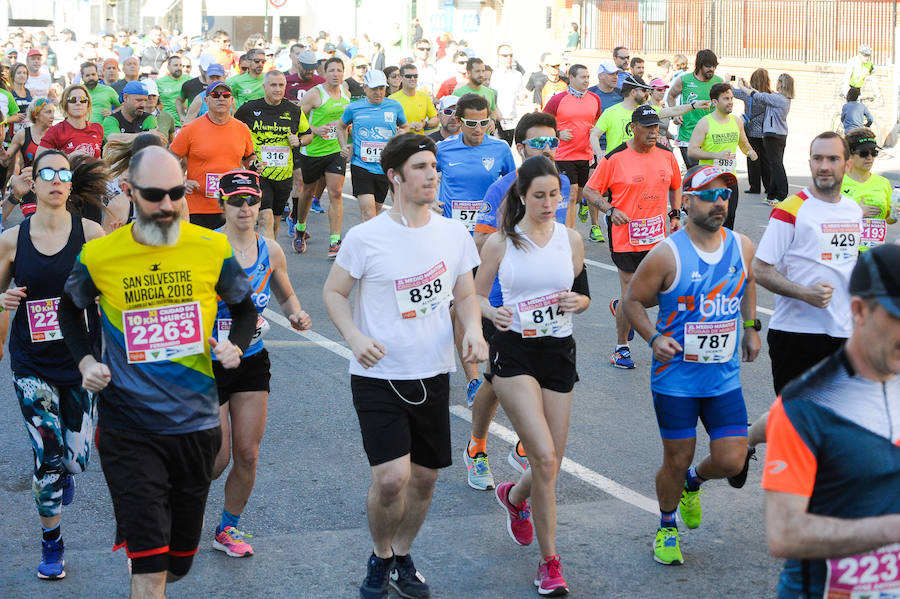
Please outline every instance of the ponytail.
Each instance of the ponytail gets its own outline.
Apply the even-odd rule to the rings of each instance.
[[[504,236],[512,241],[515,248],[520,250],[526,248],[524,236],[516,230],[516,226],[524,217],[526,212],[524,199],[534,179],[543,176],[553,176],[559,179],[559,174],[553,162],[545,156],[539,155],[526,159],[517,171],[517,176],[516,180],[509,190],[500,208],[501,230]]]
[[[69,204],[75,213],[83,216],[90,205],[98,208],[103,208],[102,198],[106,195],[106,185],[109,180],[109,174],[103,162],[83,154],[77,154],[69,157],[70,167],[73,173],[71,192],[69,198]]]

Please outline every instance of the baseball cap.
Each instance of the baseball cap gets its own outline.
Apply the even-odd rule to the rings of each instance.
[[[220,87],[224,87],[230,92],[232,91],[231,87],[224,81],[212,81],[207,87],[206,91],[207,95],[211,94],[216,88]]]
[[[146,88],[146,92],[148,96],[159,96],[158,86],[155,80],[150,79],[146,79],[141,82]]]
[[[230,196],[239,193],[245,193],[259,197],[262,195],[259,179],[259,174],[253,171],[245,169],[237,169],[226,172],[219,178],[219,191],[221,196]]]
[[[26,56],[26,57],[35,56],[41,56],[42,54],[39,50],[32,48],[34,49],[29,50]]]
[[[317,62],[316,55],[314,51],[307,49],[301,51],[298,58],[301,66],[308,70],[316,69]]]
[[[859,48],[858,52],[863,55],[867,56],[871,56],[872,54],[872,48],[868,45],[864,44],[859,47]]]
[[[555,55],[551,55],[546,58],[545,64],[549,66],[554,66],[559,67],[562,61],[560,57]]]
[[[663,79],[659,78],[654,78],[649,82],[649,86],[654,89],[665,89],[670,87]]]
[[[216,59],[214,55],[210,53],[202,53],[197,60],[197,64],[200,69],[206,72],[211,65],[216,63]]]
[[[619,72],[618,68],[612,60],[605,60],[600,62],[597,71],[597,75],[604,74],[614,74]]]
[[[459,100],[459,96],[452,95],[448,95],[441,98],[439,104],[439,110],[443,111],[450,108],[455,107]]]
[[[364,85],[370,88],[384,87],[388,85],[386,76],[382,70],[368,70],[363,78]]]
[[[852,143],[849,143],[850,149],[852,151],[859,149],[872,149],[876,148],[881,149],[874,137],[865,137],[858,140],[854,138]]]
[[[130,81],[123,87],[122,92],[123,95],[149,95],[146,85],[143,81]]]
[[[646,104],[637,107],[633,112],[631,122],[647,126],[660,124],[659,116],[656,110],[652,107]]]
[[[206,71],[207,76],[220,76],[225,77],[225,71],[223,65],[216,63],[212,63],[214,64],[210,64]]]
[[[327,53],[332,53],[336,51],[336,46],[332,43],[326,43],[323,51]]]
[[[352,66],[361,65],[367,65],[370,63],[369,62],[365,57],[361,55],[357,55],[350,61]]]
[[[883,307],[894,317],[900,318],[900,245],[894,244],[884,244],[864,252],[860,252],[850,278],[849,292],[853,296],[876,298]]]
[[[723,177],[726,185],[730,187],[737,183],[737,179],[734,174],[712,165],[698,165],[691,168],[686,172],[682,182],[682,191],[695,191],[719,177]]]

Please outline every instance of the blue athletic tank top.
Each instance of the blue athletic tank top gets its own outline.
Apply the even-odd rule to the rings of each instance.
[[[272,271],[268,246],[262,237],[256,234],[258,253],[257,259],[253,265],[244,269],[250,281],[250,285],[253,291],[252,298],[259,315],[265,310],[271,297],[270,284],[270,278]],[[231,315],[226,305],[220,298],[218,302],[215,330],[217,334],[217,340],[227,339],[227,332],[230,328]],[[262,331],[258,325],[255,335],[243,356],[248,358],[265,348],[261,337]],[[215,355],[212,354],[213,360],[216,360]]]
[[[681,397],[698,397],[697,381],[703,381],[701,398],[720,395],[740,387],[740,333],[742,326],[740,307],[746,285],[746,270],[744,265],[740,238],[729,229],[722,228],[722,255],[717,263],[709,264],[702,259],[685,231],[680,229],[666,240],[673,250],[677,267],[675,281],[669,289],[659,294],[659,311],[655,330],[676,340],[685,349],[665,365],[653,360],[651,375],[651,389],[656,392]]]
[[[15,287],[26,287],[27,296],[21,303],[12,320],[9,344],[9,352],[12,371],[16,377],[34,376],[52,384],[65,386],[80,384],[82,377],[64,342],[58,325],[57,308],[67,279],[85,240],[81,218],[71,214],[71,230],[67,244],[56,255],[48,256],[41,253],[33,246],[30,235],[31,216],[24,219],[19,226],[16,254],[12,269]],[[93,304],[88,310],[88,330],[98,333],[91,336],[99,343],[99,313]],[[99,355],[99,347],[94,347],[94,354]]]

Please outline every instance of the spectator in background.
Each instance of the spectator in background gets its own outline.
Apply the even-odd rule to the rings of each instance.
[[[515,68],[512,47],[507,44],[501,44],[497,50],[497,69],[491,80],[493,86],[497,91],[497,101],[501,127],[500,138],[512,145],[516,125],[518,121],[517,104],[525,95],[523,74]]]
[[[630,72],[634,75],[643,78],[645,69],[645,60],[639,57],[633,57],[630,62]]]
[[[859,101],[860,92],[860,88],[851,86],[847,93],[847,101],[842,108],[841,117],[841,123],[845,133],[859,127],[870,127],[873,122],[873,118],[866,106]]]
[[[26,58],[26,65],[28,72],[28,80],[25,86],[28,90],[33,98],[48,98],[52,81],[48,69],[42,66],[43,56],[39,50],[30,50]]]
[[[115,44],[116,38],[110,34],[106,34],[101,37],[100,45],[98,49],[100,58],[104,60],[112,59],[116,61],[120,60],[120,56],[115,50]]]
[[[859,47],[858,54],[852,58],[848,62],[846,69],[842,90],[845,95],[852,88],[861,89],[865,83],[866,78],[873,72],[874,68],[872,57],[872,48],[865,44]]]
[[[387,95],[389,96],[399,91],[402,84],[402,78],[400,74],[399,67],[392,65],[393,66],[388,66],[383,69],[388,83]]]
[[[104,61],[102,67],[102,82],[107,85],[114,88],[115,83],[119,80],[120,76],[118,61],[113,58],[109,58]]]
[[[667,59],[662,59],[657,62],[657,70],[655,76],[658,78],[662,79],[665,83],[669,83],[672,77],[673,71],[673,66],[672,62]]]
[[[565,91],[568,87],[568,82],[566,78],[562,76],[560,71],[561,59],[556,56],[549,56],[546,60],[544,71],[548,78],[541,91],[541,110],[545,106],[547,101],[555,94]]]
[[[424,31],[417,17],[413,19],[412,24],[413,31],[412,32],[412,43],[416,44],[423,39],[424,35]],[[377,70],[382,70],[378,67],[373,67]]]
[[[430,63],[431,43],[426,39],[422,39],[414,44],[415,64],[417,68],[419,77],[419,86],[429,93],[433,93],[435,87],[438,83],[436,80],[436,68]]]
[[[624,80],[629,76],[628,69],[630,65],[630,55],[627,47],[623,46],[619,46],[613,49],[612,56],[613,60],[616,66],[619,70],[617,85],[616,87],[621,90]]]
[[[442,56],[435,62],[435,80],[437,86],[449,79],[453,78],[457,70],[457,66],[455,62],[455,58],[458,51],[458,43],[452,39],[448,38],[445,43],[444,52]]]
[[[148,32],[148,44],[143,47],[140,52],[140,69],[143,74],[157,74],[163,64],[169,58],[169,51],[163,45],[163,37],[162,30],[157,26],[153,26]]]
[[[372,43],[373,50],[371,56],[370,63],[374,71],[375,70],[384,70],[386,61],[385,53],[381,43],[376,41]]]
[[[568,52],[576,51],[580,45],[579,25],[573,22],[569,24],[569,32],[567,36],[567,41],[565,50]]]
[[[217,30],[213,35],[214,46],[212,52],[215,58],[214,62],[223,66],[227,77],[238,63],[237,58],[231,47],[230,35],[225,30]]]
[[[454,59],[456,66],[456,74],[450,78],[441,83],[436,94],[437,99],[443,98],[444,96],[453,94],[456,88],[465,85],[468,81],[467,67],[468,61],[467,55],[461,51],[457,51],[454,55]]]
[[[681,54],[677,54],[673,57],[673,61],[675,70],[671,77],[673,81],[679,77],[686,72],[688,72],[689,62],[687,56]]]
[[[751,147],[757,152],[758,160],[754,161],[747,158],[747,172],[749,188],[744,192],[751,194],[760,194],[764,187],[768,195],[771,175],[763,137],[763,122],[765,118],[766,106],[761,102],[754,102],[750,94],[737,86],[732,86],[734,97],[744,102],[744,116],[745,132]],[[757,69],[752,74],[750,80],[750,87],[760,92],[771,93],[771,89],[769,75],[767,69]]]
[[[134,52],[129,43],[129,35],[127,31],[121,28],[117,33],[116,38],[116,44],[112,47],[118,55],[119,61],[123,62],[127,59],[132,56]]]
[[[110,86],[118,93],[120,98],[125,85],[130,81],[138,81],[140,74],[140,67],[139,58],[132,56],[122,62],[122,69],[123,77]]]

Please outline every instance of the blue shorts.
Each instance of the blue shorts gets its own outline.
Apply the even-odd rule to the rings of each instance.
[[[711,440],[725,437],[748,436],[747,413],[741,388],[736,389],[714,397],[681,397],[652,392],[654,406],[662,439],[676,440],[696,437],[696,430],[698,418],[702,421]]]

